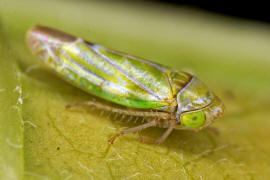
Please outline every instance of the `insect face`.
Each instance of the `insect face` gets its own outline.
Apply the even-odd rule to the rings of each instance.
[[[222,102],[207,88],[205,84],[201,82],[197,77],[193,77],[189,83],[178,93],[177,97],[178,107],[176,115],[178,122],[178,128],[183,128],[200,129],[211,124],[214,120],[218,118],[222,115],[224,110],[224,106]]]

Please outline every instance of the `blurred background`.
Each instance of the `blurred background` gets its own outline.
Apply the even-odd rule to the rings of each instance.
[[[245,2],[239,5],[233,3],[192,1],[118,1],[56,0],[52,1],[32,0],[0,0],[0,179],[196,179],[270,179],[270,173],[270,92],[270,27],[266,9],[267,5],[257,2]],[[134,126],[134,123],[120,122],[110,117],[101,117],[81,108],[71,111],[64,110],[67,104],[86,100],[91,96],[65,82],[43,67],[25,46],[25,32],[36,24],[39,24],[56,28],[95,43],[178,69],[193,73],[206,83],[226,104],[226,114],[212,125],[213,129],[206,129],[197,133],[186,131],[174,131],[164,144],[157,146],[144,144],[137,141],[141,135],[156,139],[163,133],[164,129],[152,128],[139,134],[132,134],[119,139],[112,147],[106,141],[121,128]]]
[[[183,6],[194,9],[203,10],[204,10],[222,15],[230,16],[236,18],[242,18],[250,20],[254,20],[264,22],[268,22],[269,24],[270,20],[269,15],[267,11],[267,3],[262,1],[258,2],[251,1],[247,1],[244,3],[238,3],[227,1],[206,1],[184,0],[179,0],[181,1],[173,0],[153,0],[153,2],[159,2],[163,4],[169,4],[173,6]]]

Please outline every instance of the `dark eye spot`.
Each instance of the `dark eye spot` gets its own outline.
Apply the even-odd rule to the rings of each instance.
[[[193,119],[191,120],[196,121],[197,119],[197,117],[195,116],[191,118]]]

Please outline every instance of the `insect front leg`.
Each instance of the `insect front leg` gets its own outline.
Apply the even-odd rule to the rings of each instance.
[[[155,141],[144,137],[141,138],[141,142],[152,144],[156,144],[158,145],[164,142],[169,135],[170,135],[174,128],[176,124],[176,121],[174,120],[172,120],[169,127],[168,128],[164,133],[159,139]]]
[[[116,134],[111,138],[107,141],[111,144],[113,144],[116,138],[123,135],[128,133],[137,132],[147,128],[152,127],[157,125],[157,122],[156,121],[153,121],[146,123],[142,125],[137,126],[133,128],[128,128],[130,129],[123,130]]]

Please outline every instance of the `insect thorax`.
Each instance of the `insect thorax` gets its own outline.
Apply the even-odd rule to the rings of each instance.
[[[180,115],[183,113],[192,111],[199,110],[209,105],[214,99],[214,95],[203,82],[198,79],[197,77],[193,76],[191,80],[177,95],[177,99],[178,105],[176,114],[176,118],[180,124]]]

